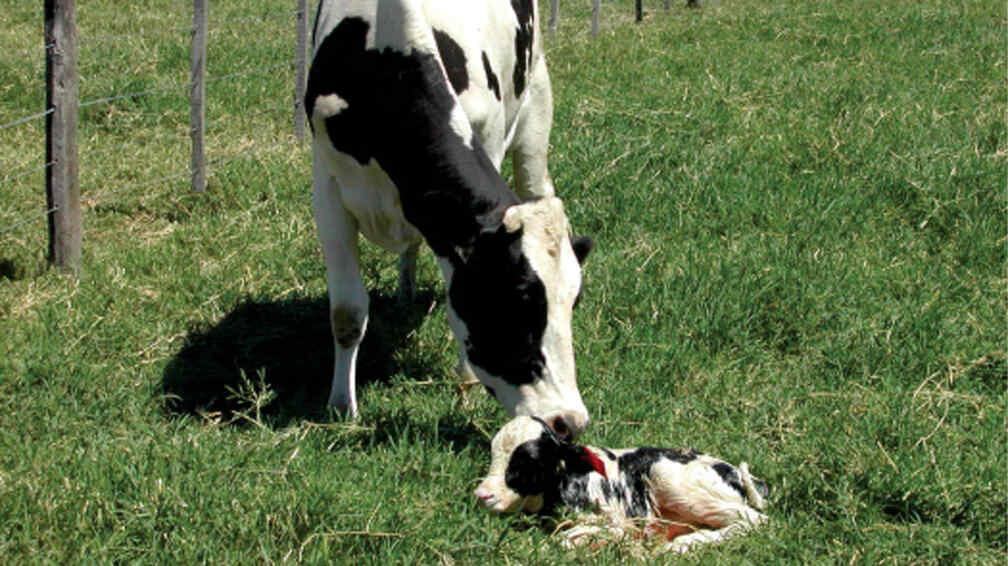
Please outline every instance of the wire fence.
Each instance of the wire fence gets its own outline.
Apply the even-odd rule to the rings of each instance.
[[[208,85],[265,76],[275,76],[281,70],[289,71],[293,90],[287,104],[241,110],[240,121],[246,124],[257,118],[290,111],[292,118],[294,139],[303,139],[305,130],[302,102],[307,72],[307,42],[310,14],[314,12],[311,0],[289,0],[294,6],[251,14],[226,12],[210,21],[206,16],[208,0],[193,0],[192,22],[164,27],[161,20],[136,21],[128,30],[77,36],[75,0],[51,0],[46,3],[46,38],[39,47],[2,52],[5,57],[26,58],[44,57],[47,78],[46,109],[20,116],[0,117],[0,133],[45,120],[47,150],[41,158],[23,154],[15,158],[16,163],[0,163],[0,184],[4,189],[44,173],[46,204],[39,212],[0,215],[0,237],[6,238],[21,228],[44,219],[49,219],[50,261],[60,266],[60,251],[53,247],[73,240],[75,230],[78,249],[63,253],[71,259],[62,267],[77,268],[74,253],[79,258],[80,202],[92,208],[102,201],[143,188],[191,177],[193,190],[203,190],[206,176],[214,173],[206,168],[267,153],[291,141],[286,141],[206,160],[204,142],[206,131],[218,133],[211,116],[209,129],[205,124],[206,102],[202,95]],[[144,109],[114,103],[173,96],[189,97],[190,123],[187,131],[165,129],[166,136],[180,143],[189,135],[192,149],[190,167],[146,180],[127,183],[81,198],[78,169],[77,122],[94,118],[94,109],[107,108],[134,118],[143,118]],[[172,41],[189,44],[192,57],[190,80],[158,81],[153,86],[106,94],[82,100],[77,97],[78,57],[92,64],[87,73],[109,72],[106,50],[115,51],[125,43]],[[228,34],[239,35],[294,27],[293,58],[268,63],[245,61],[242,69],[208,76],[205,69],[206,40]],[[135,138],[84,151],[88,160],[128,154],[139,141]],[[555,31],[559,15],[559,0],[550,0],[548,29]],[[592,36],[599,31],[600,0],[592,0]],[[89,187],[106,172],[96,169],[81,171]],[[72,89],[53,90],[52,84],[65,80],[74,84]],[[635,0],[636,20],[642,21],[643,0]],[[128,63],[138,66],[131,52]],[[696,6],[696,0],[686,0],[687,6]],[[663,0],[666,11],[671,0]]]
[[[244,109],[216,124],[211,113],[208,127],[199,122],[199,155],[194,149],[190,165],[147,179],[121,181],[111,187],[100,186],[109,175],[107,166],[78,169],[79,162],[107,165],[117,155],[136,155],[147,141],[179,150],[196,131],[195,121],[183,130],[185,108],[177,107],[178,115],[154,134],[146,127],[123,141],[105,141],[120,134],[99,135],[86,141],[84,151],[77,151],[77,120],[90,127],[92,121],[114,115],[125,120],[145,119],[143,107],[115,103],[162,97],[188,98],[193,116],[196,89],[231,81],[241,81],[256,77],[277,77],[286,82],[304,81],[305,72],[295,67],[306,64],[306,25],[311,9],[310,0],[292,0],[291,7],[252,14],[223,14],[213,19],[194,17],[192,23],[166,27],[157,22],[139,22],[129,30],[77,36],[75,0],[54,0],[52,9],[46,2],[46,39],[40,47],[6,51],[3,56],[23,59],[18,64],[40,64],[36,57],[44,58],[47,83],[47,109],[18,116],[0,117],[0,132],[45,122],[47,151],[32,158],[30,152],[14,151],[9,162],[0,162],[0,189],[29,188],[44,176],[46,189],[38,188],[40,198],[45,195],[45,205],[33,212],[0,212],[0,240],[22,233],[26,227],[48,219],[50,227],[50,261],[65,268],[77,269],[74,259],[61,265],[53,246],[66,237],[59,231],[80,231],[80,226],[59,226],[62,219],[130,194],[142,197],[165,195],[163,191],[143,191],[149,187],[171,185],[167,190],[176,191],[182,179],[195,178],[197,165],[203,175],[212,176],[227,170],[227,164],[264,157],[281,148],[299,148],[298,118],[292,115],[295,133],[268,144],[247,143],[234,150],[235,127],[266,119],[274,123],[283,113],[295,114],[301,110],[296,97],[303,92],[303,84],[292,84],[292,94],[275,99],[286,102]],[[196,44],[197,38],[247,35],[252,28],[257,35],[276,28],[299,35],[292,57],[265,63],[246,59],[229,72],[207,74],[203,60],[198,70],[195,55],[189,80],[163,80],[163,73],[137,78],[155,83],[149,87],[110,93],[81,100],[77,96],[78,58],[89,63],[85,80],[115,72],[107,67],[109,58],[96,55],[140,42],[171,45],[173,38],[189,45],[192,55],[207,47]],[[53,73],[62,72],[60,86],[73,96],[68,100],[53,95]],[[53,124],[65,125],[71,139],[54,140]],[[208,0],[193,0],[193,14],[206,13]],[[131,170],[110,176],[135,177],[142,174]],[[167,111],[160,109],[148,115],[162,119]],[[219,153],[215,148],[219,143],[224,152],[207,159],[206,152]],[[137,66],[133,51],[125,56],[131,65]],[[202,137],[209,131],[208,148],[203,150]],[[205,114],[207,101],[199,99],[200,112]],[[94,109],[110,108],[95,115]]]

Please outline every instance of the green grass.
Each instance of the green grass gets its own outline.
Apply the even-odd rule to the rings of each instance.
[[[601,36],[589,39],[586,6],[564,6],[561,30],[548,44],[557,107],[550,167],[576,230],[596,237],[575,329],[581,389],[594,420],[583,440],[600,445],[689,445],[749,465],[775,488],[768,529],[694,555],[693,562],[1002,563],[1008,554],[1006,459],[1006,110],[1005,9],[1000,2],[763,2],[740,0],[663,13],[656,5],[643,25],[633,25],[630,3],[604,4]],[[310,152],[290,138],[291,71],[282,69],[210,84],[210,158],[220,158],[205,195],[188,194],[186,178],[151,182],[186,170],[188,156],[186,91],[116,102],[83,110],[80,136],[85,232],[83,268],[77,279],[46,270],[43,177],[23,168],[44,163],[42,121],[0,131],[0,179],[6,179],[0,206],[0,550],[4,562],[323,562],[619,562],[636,552],[631,544],[569,554],[535,522],[488,515],[469,494],[488,463],[488,438],[506,418],[480,391],[464,404],[455,391],[453,346],[444,320],[443,289],[429,252],[420,263],[421,300],[406,314],[392,305],[396,261],[367,245],[365,278],[375,294],[371,333],[362,356],[361,420],[347,423],[322,412],[331,358],[322,267],[309,206]],[[82,99],[186,82],[188,5],[160,0],[146,8],[98,0],[80,4]],[[209,73],[213,76],[282,64],[293,42],[287,2],[213,2]],[[44,108],[44,73],[41,44],[41,7],[4,0],[0,25],[0,124]],[[168,410],[165,396],[183,409],[216,400],[203,415]],[[226,17],[263,15],[266,24],[228,23]]]

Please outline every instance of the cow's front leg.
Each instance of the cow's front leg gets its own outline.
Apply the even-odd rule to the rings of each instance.
[[[409,246],[399,257],[399,277],[397,293],[397,298],[400,303],[408,304],[414,300],[415,296],[416,274],[416,269],[420,243],[418,242]]]
[[[331,408],[352,417],[357,417],[355,386],[356,357],[367,326],[369,299],[360,274],[357,225],[351,215],[346,212],[340,201],[338,185],[323,172],[316,171],[313,194],[313,209],[325,263],[330,307],[330,320],[334,343],[334,370],[328,404]]]
[[[551,87],[545,60],[541,58],[536,62],[530,78],[528,98],[520,109],[514,137],[509,151],[512,157],[515,183],[514,190],[522,200],[555,196],[555,190],[548,171],[547,158],[553,111]]]

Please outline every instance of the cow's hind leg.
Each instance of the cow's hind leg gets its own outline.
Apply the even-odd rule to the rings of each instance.
[[[360,274],[357,225],[352,216],[345,211],[340,200],[338,184],[316,164],[314,175],[313,202],[314,214],[325,263],[330,307],[330,319],[334,342],[334,370],[328,405],[332,408],[352,417],[357,415],[355,384],[356,356],[367,326],[369,299]]]
[[[513,161],[516,194],[523,200],[535,198],[554,196],[555,190],[548,172],[547,157],[553,110],[551,88],[545,60],[541,58],[536,64],[530,80],[528,97],[520,110],[513,139],[509,150]]]

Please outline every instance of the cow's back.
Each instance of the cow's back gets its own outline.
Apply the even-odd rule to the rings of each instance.
[[[538,12],[535,0],[442,0],[406,0],[421,10],[423,19],[432,31],[437,47],[437,54],[452,90],[457,97],[474,131],[494,165],[499,168],[517,120],[519,111],[531,87],[533,69],[542,62],[541,40],[537,30]],[[404,22],[387,16],[389,9],[379,15],[378,4],[384,0],[353,0],[323,1],[319,7],[315,31],[315,49],[345,18],[359,18],[368,24],[366,49],[374,49],[376,37],[383,26],[403,26]],[[401,4],[404,0],[392,0]]]

